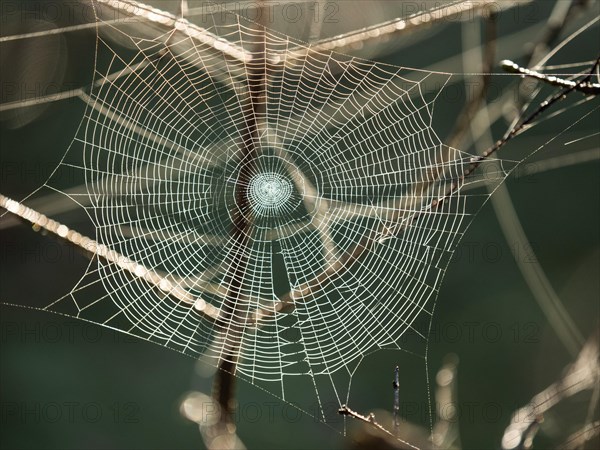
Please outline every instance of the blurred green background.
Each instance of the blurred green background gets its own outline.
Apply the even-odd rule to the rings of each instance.
[[[193,389],[210,393],[211,379],[197,376],[193,359],[97,325],[39,311],[2,305],[0,329],[0,444],[1,448],[104,449],[166,449],[203,448],[197,425],[181,417],[178,406],[185,393]],[[512,412],[559,377],[564,367],[573,360],[556,336],[524,282],[510,250],[515,243],[505,241],[490,203],[479,212],[458,248],[441,287],[432,326],[427,366],[400,353],[386,351],[366,360],[360,371],[363,382],[350,404],[357,411],[391,410],[393,397],[391,383],[394,366],[401,364],[401,400],[406,403],[406,420],[428,427],[427,398],[422,389],[427,369],[433,379],[445,356],[453,352],[460,359],[457,382],[461,439],[463,449],[497,449]],[[519,170],[506,181],[514,204],[540,264],[584,337],[598,325],[600,269],[599,165],[597,156],[593,161],[533,174]],[[1,116],[1,193],[20,200],[43,184],[71,142],[84,111],[84,103],[71,99]],[[23,226],[0,228],[0,301],[26,305],[29,299],[54,299],[67,292],[84,272],[88,261],[70,247]],[[239,416],[238,434],[248,448],[351,448],[353,441],[243,381],[238,387]],[[93,30],[65,34],[50,44],[24,40],[15,45],[1,44],[2,103],[40,94],[39,88],[22,91],[28,73],[37,66],[50,67],[60,90],[75,88],[91,81],[95,39]],[[447,22],[415,36],[364,47],[362,55],[403,66],[461,72],[461,65],[438,66],[462,52],[461,29],[465,23]],[[332,34],[357,28],[430,6],[433,2],[389,2],[358,3],[337,1],[339,20]],[[34,19],[53,21],[61,27],[82,17],[46,17],[53,11],[37,2],[2,2],[2,36],[28,32]],[[526,163],[532,166],[552,156],[599,147],[597,114],[549,144]],[[573,399],[547,419],[534,448],[553,448],[563,435],[583,423],[589,397]],[[504,12],[498,19],[498,37],[512,37],[529,26],[545,24],[556,2],[540,1],[518,7],[519,14]],[[442,98],[435,108],[434,128],[442,139],[451,132],[453,120],[467,96],[460,76],[455,79],[458,102]],[[516,139],[506,151],[517,159],[557,136],[557,122],[548,122]],[[597,25],[555,58],[559,63],[591,60],[597,56],[599,35]],[[500,46],[495,60],[522,55],[528,40],[520,40],[520,46]],[[560,123],[574,123],[581,113],[574,107],[560,117]],[[598,2],[592,2],[587,17],[579,18],[569,30],[598,14]],[[78,218],[77,229],[91,234],[91,222]],[[55,2],[63,12],[75,7],[72,2]],[[502,135],[507,124],[492,129],[495,139]],[[494,81],[502,89],[510,80],[499,76]],[[592,136],[570,146],[563,143],[583,136]],[[528,249],[518,249],[522,258],[532,257]],[[174,2],[154,2],[172,10]],[[306,30],[290,29],[301,37]],[[273,24],[285,31],[284,21]]]

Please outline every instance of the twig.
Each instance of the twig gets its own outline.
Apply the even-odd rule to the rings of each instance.
[[[142,280],[155,287],[176,301],[192,306],[202,317],[214,321],[219,317],[219,309],[205,302],[201,297],[195,297],[176,283],[168,278],[160,275],[154,270],[146,267],[107,246],[87,237],[48,217],[20,203],[0,194],[0,207],[4,208],[13,214],[33,224],[34,229],[44,229],[74,245],[108,262],[116,265],[127,272],[136,279]]]
[[[588,81],[579,83],[579,82],[568,80],[554,76],[548,75],[522,67],[515,63],[509,60],[503,60],[500,64],[505,71],[512,73],[516,73],[528,77],[533,78],[554,86],[564,88],[571,88],[574,90],[590,95],[600,95],[600,83],[593,83]]]
[[[250,54],[241,47],[219,37],[205,29],[196,25],[181,17],[140,2],[123,0],[94,0],[100,5],[118,11],[118,19],[74,25],[50,30],[0,37],[0,43],[5,42],[32,38],[78,31],[86,29],[117,25],[130,22],[132,17],[141,23],[145,21],[164,28],[175,29],[198,44],[208,47],[214,51],[224,55],[231,59],[242,63],[252,58]]]
[[[517,447],[518,450],[528,450],[532,449],[534,440],[540,428],[540,426],[543,421],[543,414],[538,414],[525,430],[522,435],[518,446]]]
[[[597,420],[591,423],[586,424],[586,425],[569,436],[563,444],[559,446],[560,449],[569,450],[579,449],[583,447],[586,443],[596,436],[600,435],[600,421]]]
[[[376,429],[406,445],[414,449],[419,450],[417,447],[407,442],[396,436],[376,421],[375,416],[372,412],[367,416],[362,415],[357,412],[352,410],[346,405],[342,405],[338,410],[339,415],[348,416],[360,421],[366,423],[370,425]]]
[[[580,352],[576,360],[560,379],[533,397],[527,405],[514,412],[509,425],[506,429],[502,441],[502,446],[505,450],[525,447],[528,435],[533,440],[532,432],[537,430],[536,423],[540,423],[542,415],[565,399],[570,397],[582,391],[595,388],[600,378],[600,373],[598,339],[598,328],[592,334]]]
[[[492,0],[469,1],[459,0],[440,5],[424,12],[420,12],[405,18],[398,18],[385,22],[337,36],[330,39],[326,39],[312,43],[309,47],[303,46],[289,49],[284,56],[283,62],[288,63],[296,59],[303,59],[312,54],[334,50],[340,52],[353,45],[366,43],[374,39],[379,39],[383,36],[390,35],[398,36],[404,34],[409,34],[419,30],[427,28],[441,21],[449,21],[462,20],[467,16],[470,20],[475,15],[485,15],[529,2],[530,0],[499,2]]]
[[[580,81],[574,86],[564,89],[553,95],[540,104],[538,108],[514,127],[501,139],[488,149],[481,155],[473,158],[471,165],[465,170],[464,174],[461,178],[462,181],[476,170],[482,162],[491,156],[515,137],[519,135],[522,131],[538,117],[555,104],[565,98],[569,94],[575,90],[578,84],[585,83],[598,65],[600,60],[598,58],[590,71],[590,75]],[[455,191],[460,187],[457,185],[450,193]]]

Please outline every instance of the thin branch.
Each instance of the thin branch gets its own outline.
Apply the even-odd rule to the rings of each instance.
[[[109,20],[105,21],[100,24],[96,22],[87,23],[40,31],[19,34],[0,37],[0,43],[15,41],[24,39],[28,39],[42,37],[79,31],[90,29],[94,29],[100,26],[106,26],[114,24],[122,23],[124,19],[117,19],[113,20]]]
[[[524,406],[513,413],[510,424],[506,429],[502,441],[502,448],[506,450],[525,447],[528,437],[533,440],[532,430],[536,431],[543,415],[560,402],[576,394],[585,390],[593,389],[597,386],[600,379],[599,351],[598,342],[598,329],[596,329],[581,350],[574,363],[568,368],[560,379],[536,395]]]
[[[370,425],[374,428],[391,437],[395,439],[405,445],[415,450],[419,450],[419,448],[407,442],[396,436],[391,432],[384,427],[375,420],[375,416],[372,412],[367,416],[362,415],[359,413],[353,410],[346,405],[342,405],[338,410],[339,415],[347,416],[365,423]]]
[[[562,90],[551,96],[540,104],[538,108],[508,131],[506,135],[485,151],[480,156],[474,157],[472,162],[466,170],[461,178],[461,183],[456,185],[448,194],[455,192],[461,186],[464,179],[473,173],[481,164],[484,161],[497,152],[501,148],[521,133],[538,117],[555,104],[567,97],[567,95],[576,90],[577,84],[576,85]],[[592,68],[590,74],[594,71],[600,61],[598,58]],[[578,84],[587,82],[590,75],[579,81]]]
[[[78,31],[85,29],[117,25],[130,23],[133,17],[141,22],[147,22],[169,29],[175,29],[197,43],[211,48],[218,53],[243,63],[252,59],[251,55],[241,47],[221,38],[205,29],[190,22],[186,19],[143,3],[135,1],[119,0],[95,0],[98,5],[112,10],[117,11],[118,19],[74,25],[45,31],[0,37],[0,43],[4,42]]]
[[[588,442],[595,437],[600,435],[600,422],[599,420],[587,424],[577,431],[569,436],[558,448],[565,450],[570,450],[581,449]]]
[[[600,94],[600,83],[593,83],[588,81],[580,83],[570,80],[563,79],[556,76],[547,75],[530,69],[524,68],[509,60],[503,60],[500,64],[506,72],[520,74],[526,77],[533,78],[543,82],[557,87],[566,88],[571,88],[582,93],[595,96]]]
[[[440,22],[462,20],[466,17],[472,19],[474,15],[485,15],[528,3],[531,0],[522,0],[499,2],[492,0],[486,0],[470,1],[458,0],[435,7],[424,12],[417,13],[407,18],[398,18],[358,30],[313,43],[309,47],[301,46],[289,49],[283,57],[283,61],[288,64],[297,59],[303,59],[313,54],[328,51],[344,52],[346,48],[359,43],[363,44],[375,39],[379,39],[384,36],[392,35],[396,37],[405,34],[410,34],[422,29],[428,28]]]
[[[204,318],[214,321],[219,317],[219,309],[207,303],[200,297],[195,297],[167,277],[161,275],[154,270],[150,269],[105,245],[83,235],[52,219],[20,203],[0,194],[0,207],[4,208],[11,213],[31,223],[36,230],[44,229],[91,254],[108,262],[116,265],[127,272],[133,277],[144,281],[158,289],[176,301],[190,306]]]

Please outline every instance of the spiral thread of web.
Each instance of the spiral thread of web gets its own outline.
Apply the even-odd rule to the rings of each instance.
[[[88,295],[93,283],[86,276],[68,297],[51,306],[56,309],[69,303],[77,309],[71,314],[99,322],[192,355],[203,354],[217,364],[233,342],[239,350],[237,374],[253,382],[281,381],[286,375],[330,376],[338,371],[350,375],[359,358],[379,348],[401,348],[406,334],[425,344],[435,296],[449,258],[469,213],[467,201],[478,197],[456,193],[440,209],[433,206],[460,177],[471,156],[443,146],[431,126],[434,97],[423,90],[431,74],[320,51],[238,20],[207,30],[237,49],[237,59],[179,30],[151,39],[120,30],[133,51],[120,48],[99,37],[98,83],[89,96],[89,107],[72,151],[83,150],[81,167],[86,177],[98,241],[145,268],[133,276],[117,264],[100,261],[88,277],[100,279],[107,293]],[[222,308],[234,284],[241,286],[232,314],[223,320],[205,320],[193,304],[173,300],[168,293],[176,288],[217,309]],[[248,161],[239,152],[247,144],[258,150],[247,179],[241,176]],[[240,215],[250,223],[243,246],[232,231]],[[250,93],[248,77],[262,72],[261,88]],[[159,290],[144,279],[149,270],[164,279]],[[250,262],[241,279],[236,279],[234,268],[241,258]],[[252,117],[257,129],[248,142],[248,117]],[[488,181],[502,178],[504,173],[487,173]]]

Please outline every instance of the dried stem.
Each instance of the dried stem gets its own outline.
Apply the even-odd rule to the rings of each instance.
[[[587,424],[577,431],[569,436],[563,444],[559,446],[560,449],[567,450],[583,449],[585,444],[590,441],[595,437],[600,435],[600,422],[599,420]]]
[[[316,53],[331,51],[345,52],[347,48],[357,44],[363,44],[375,39],[379,39],[384,36],[399,36],[403,34],[410,34],[423,29],[428,28],[442,21],[464,20],[465,17],[472,18],[476,15],[486,15],[529,2],[531,0],[523,0],[500,2],[493,0],[468,1],[460,0],[436,6],[424,12],[420,12],[405,18],[398,18],[358,30],[337,36],[331,39],[326,39],[312,43],[309,47],[299,47],[293,48],[286,52],[284,62],[289,63],[296,59],[302,59]]]
[[[520,74],[526,77],[533,78],[551,85],[564,88],[572,88],[587,95],[600,95],[600,83],[593,83],[588,81],[579,83],[578,82],[540,73],[540,72],[524,68],[509,60],[503,60],[500,64],[505,71],[512,73]]]
[[[397,440],[403,444],[409,447],[414,449],[419,450],[417,447],[407,442],[396,436],[376,421],[375,416],[372,412],[367,416],[362,415],[359,413],[351,409],[346,405],[342,405],[338,410],[339,415],[348,416],[365,423],[370,425],[376,429],[389,436]]]
[[[201,298],[194,296],[184,289],[173,280],[161,275],[156,271],[148,268],[110,248],[69,228],[65,225],[58,222],[22,204],[0,194],[0,207],[4,208],[13,214],[31,223],[36,230],[44,229],[85,251],[123,269],[136,279],[140,279],[153,286],[174,300],[193,308],[204,318],[214,321],[219,317],[219,309],[207,303]]]
[[[506,429],[501,443],[504,450],[529,448],[544,414],[560,402],[582,391],[596,388],[600,379],[599,351],[598,342],[598,328],[589,338],[574,362],[559,380],[552,384],[532,398],[527,405],[516,411],[511,419],[510,425]]]
[[[526,262],[515,256],[515,260],[534,297],[563,344],[574,357],[579,351],[584,338],[574,324],[548,279],[540,263],[536,259]],[[539,40],[535,43],[530,45],[531,51],[526,55],[527,67],[541,60],[545,62],[550,47],[558,38],[562,30],[575,15],[577,9],[583,5],[583,1],[568,1],[556,2],[553,12]],[[530,245],[513,205],[506,185],[501,185],[493,188],[494,192],[492,203],[496,211],[500,226],[507,240],[521,243],[518,248],[528,248]],[[490,106],[484,103],[470,124],[472,140],[479,154],[492,144],[490,129],[491,125],[500,115],[492,114]],[[521,109],[528,99],[524,97],[523,81],[517,91],[521,94],[516,103],[515,110]],[[505,105],[510,99],[502,99],[498,104]],[[565,159],[576,158],[572,155],[565,155]]]

